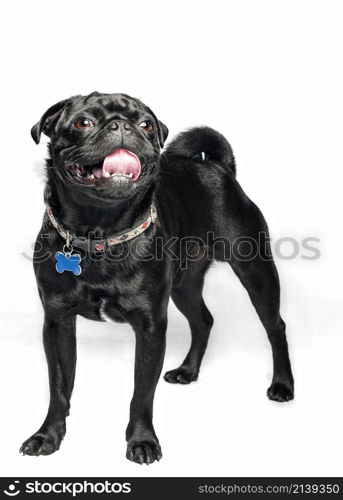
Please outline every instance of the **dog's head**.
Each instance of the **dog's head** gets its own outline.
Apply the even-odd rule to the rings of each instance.
[[[95,92],[87,96],[75,96],[55,104],[46,111],[39,122],[32,127],[31,134],[34,140],[38,145],[42,131],[50,138],[50,146],[52,161],[48,169],[48,175],[66,184],[73,189],[96,198],[111,200],[121,198],[128,198],[150,185],[156,173],[160,153],[168,134],[168,129],[149,108],[137,99],[121,94],[102,94]]]

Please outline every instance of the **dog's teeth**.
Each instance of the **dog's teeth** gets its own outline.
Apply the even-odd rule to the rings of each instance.
[[[114,173],[110,175],[112,176],[110,177],[121,177],[130,178],[134,175],[132,173],[128,174],[118,173]]]
[[[78,164],[80,163],[75,163],[75,169],[78,176],[82,176],[84,173],[84,169],[83,165]]]
[[[94,176],[92,173],[89,177],[90,180],[94,180]]]

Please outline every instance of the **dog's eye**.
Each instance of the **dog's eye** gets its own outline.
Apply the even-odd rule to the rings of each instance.
[[[94,125],[93,121],[88,118],[82,117],[81,116],[74,124],[74,126],[79,129],[87,129],[93,127]]]
[[[153,124],[152,121],[148,120],[144,120],[146,121],[141,122],[139,126],[149,132],[152,132],[153,128]]]

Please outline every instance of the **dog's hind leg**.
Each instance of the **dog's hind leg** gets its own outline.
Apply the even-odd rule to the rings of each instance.
[[[213,324],[213,319],[203,300],[202,293],[205,273],[209,265],[209,262],[199,262],[191,263],[189,269],[185,271],[181,284],[173,288],[171,296],[175,304],[188,320],[190,326],[192,339],[189,351],[183,363],[176,369],[166,372],[164,379],[168,382],[175,383],[187,384],[198,379],[201,362],[205,352],[211,328]]]
[[[294,383],[291,368],[285,331],[285,324],[280,315],[279,309],[280,295],[280,290],[278,274],[273,260],[265,260],[258,256],[251,260],[247,261],[236,259],[231,260],[230,263],[234,271],[247,291],[259,317],[267,333],[272,348],[273,362],[274,369],[272,382],[267,392],[268,397],[272,400],[280,402],[288,401],[293,399],[294,391]]]

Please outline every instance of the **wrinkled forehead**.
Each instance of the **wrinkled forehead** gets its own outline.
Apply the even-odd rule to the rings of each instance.
[[[123,116],[126,118],[137,121],[142,114],[149,112],[148,108],[140,101],[125,94],[104,94],[94,93],[87,96],[80,96],[71,100],[70,106],[67,107],[65,115],[66,118],[73,116],[77,113],[86,112],[90,113],[97,118],[116,116]]]

